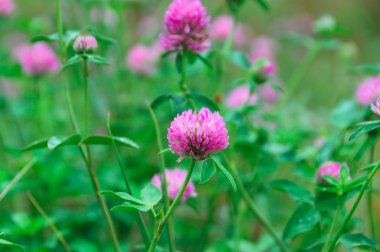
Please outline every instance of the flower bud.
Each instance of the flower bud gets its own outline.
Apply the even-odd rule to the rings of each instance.
[[[90,52],[90,53],[94,51],[98,48],[98,44],[96,39],[92,36],[86,35],[79,35],[81,36],[77,37],[75,41],[73,46],[74,50],[78,53],[85,53]]]
[[[345,166],[338,162],[330,162],[323,165],[318,169],[317,174],[317,180],[319,184],[329,184],[327,180],[324,178],[327,176],[337,179],[337,180],[341,180],[341,169],[346,169],[347,171],[347,173],[349,173],[349,171],[348,167]],[[348,174],[348,179],[350,179],[350,175]]]
[[[258,84],[262,84],[266,82],[269,78],[270,77],[274,75],[276,71],[276,66],[267,59],[265,58],[259,58],[252,64],[251,68],[252,78],[254,82]]]

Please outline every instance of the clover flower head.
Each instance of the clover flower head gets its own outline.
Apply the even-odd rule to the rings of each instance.
[[[76,52],[81,53],[88,52],[92,52],[96,50],[98,48],[98,44],[96,38],[92,36],[88,35],[79,35],[74,42],[73,47]]]
[[[228,139],[229,139],[228,134],[224,120],[217,111],[213,113],[207,108],[203,108],[197,113],[196,111],[188,110],[177,116],[172,122],[167,134],[168,141],[172,152],[180,156],[179,161],[188,156],[190,156],[198,160],[206,159],[211,154],[216,153],[224,149],[226,149],[229,144]]]
[[[341,178],[341,169],[346,169],[348,173],[349,171],[349,170],[347,166],[342,164],[338,162],[329,162],[325,164],[324,164],[318,169],[317,174],[317,179],[318,183],[323,184],[324,184],[328,183],[324,177],[327,176],[329,176],[338,180],[342,179]]]
[[[176,50],[187,50],[198,53],[208,50],[211,44],[207,32],[211,17],[208,16],[205,8],[200,0],[174,0],[169,6],[164,17],[165,32],[160,37],[162,47],[167,51]]]

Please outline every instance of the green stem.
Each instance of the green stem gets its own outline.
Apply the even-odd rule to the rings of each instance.
[[[222,81],[225,74],[226,62],[229,57],[231,50],[233,46],[234,38],[238,24],[238,13],[236,12],[234,13],[233,14],[233,28],[228,35],[228,36],[224,43],[222,50],[220,51],[216,54],[215,67],[215,71],[213,71],[215,74],[215,78],[217,84],[218,82],[217,90],[214,90],[218,92],[223,92],[223,81]]]
[[[182,65],[180,82],[179,83],[181,91],[186,94],[187,92],[188,94],[187,77],[187,64],[186,57],[183,51],[179,52],[181,55],[182,62],[181,65]]]
[[[37,107],[38,123],[38,130],[39,130],[46,133],[44,130],[46,126],[45,124],[44,115],[44,98],[43,85],[42,85],[40,80],[37,76],[34,80],[35,83],[34,83],[36,90],[37,103]]]
[[[165,172],[166,167],[164,155],[163,154],[159,154],[160,158],[160,169],[162,185],[162,189],[164,201],[164,212],[166,213],[168,210],[170,206],[170,201],[167,190],[167,182]],[[163,148],[162,143],[162,139],[159,124],[156,116],[152,108],[148,103],[147,106],[154,124],[155,128],[157,143],[160,152]],[[170,251],[176,251],[175,249],[176,245],[175,244],[174,229],[173,225],[172,220],[170,217],[168,220],[168,228],[169,248]]]
[[[183,93],[188,101],[193,110],[196,110],[196,106],[194,101],[190,95],[190,92],[188,88],[187,81],[187,64],[186,57],[183,51],[179,52],[182,56],[182,66],[180,82],[179,81],[180,88]]]
[[[66,62],[66,56],[64,52],[63,28],[63,24],[61,7],[61,0],[56,0],[56,15],[57,19],[56,21],[58,36],[59,46],[60,52],[60,56],[62,64]],[[65,97],[66,102],[69,113],[71,125],[73,130],[77,133],[79,134],[80,132],[78,127],[77,124],[74,112],[70,95],[69,83],[66,78],[65,79],[62,75],[61,78],[63,78]]]
[[[61,0],[56,0],[56,21],[58,36],[59,47],[61,60],[63,63],[65,56],[64,50],[63,31],[63,24],[61,6]]]
[[[282,105],[291,97],[305,76],[305,75],[312,64],[316,58],[319,52],[321,47],[319,43],[318,42],[314,42],[305,58],[304,62],[301,64],[299,66],[293,74],[288,82],[286,90],[286,93],[284,97]]]
[[[234,12],[233,15],[233,27],[228,35],[228,36],[223,46],[223,50],[222,51],[225,57],[228,57],[229,54],[233,45],[233,40],[235,36],[233,35],[235,35],[238,24],[238,16],[237,12]]]
[[[359,193],[349,213],[344,220],[343,224],[342,225],[337,234],[332,242],[328,252],[330,252],[334,251],[335,247],[347,224],[348,224],[357,208],[360,202],[367,187],[376,173],[380,164],[380,162],[378,162],[374,168],[372,170],[368,176],[363,184]]]
[[[120,247],[117,239],[116,234],[112,220],[105,201],[100,195],[100,189],[99,182],[94,171],[90,153],[88,145],[86,146],[88,161],[86,157],[85,152],[81,146],[78,146],[78,148],[89,172],[95,195],[98,201],[106,221],[113,244],[114,248],[116,252],[120,252]],[[65,61],[64,45],[63,36],[63,26],[61,12],[61,0],[57,0],[56,4],[57,28],[59,39],[59,43],[62,63]],[[66,101],[68,109],[73,130],[79,134],[79,128],[78,128],[73,109],[71,100],[70,93],[67,81],[64,81],[65,87],[65,91]],[[87,60],[84,60],[84,71],[85,93],[85,98],[86,102],[85,107],[86,109],[88,106],[88,77]],[[88,111],[85,112],[86,115],[85,120],[87,122]]]
[[[36,158],[35,160],[34,158],[24,166],[9,183],[0,194],[0,202],[2,201],[9,192],[18,182],[33,166],[36,162]]]
[[[6,147],[4,138],[2,132],[6,132],[1,129],[0,132],[0,160],[4,160],[4,164],[6,168],[10,170],[8,167],[9,167],[8,162],[8,160],[5,150]],[[1,202],[1,197],[0,200]]]
[[[94,169],[91,154],[90,147],[87,143],[85,146],[85,154],[82,148],[80,148],[81,153],[84,160],[87,160],[86,164],[91,180],[95,194],[102,211],[104,217],[107,224],[108,229],[114,248],[116,252],[120,252],[121,251],[111,216],[108,210],[108,207],[105,201],[100,194],[100,189],[99,182]],[[87,58],[85,57],[83,58],[84,70],[83,74],[84,80],[84,99],[85,103],[84,105],[85,109],[84,118],[84,137],[87,137],[89,132],[88,127],[89,116],[88,111],[89,106],[88,97],[88,65]]]
[[[324,246],[322,250],[323,252],[328,251],[329,246],[330,244],[330,240],[332,239],[335,227],[338,220],[340,211],[342,206],[342,195],[339,194],[338,197],[338,204],[333,220],[328,234],[327,239]]]
[[[53,221],[51,221],[47,214],[30,191],[28,191],[27,194],[27,196],[31,202],[38,212],[39,212],[53,232],[61,243],[63,247],[66,252],[70,252],[72,251],[69,246],[68,243],[62,234],[56,226]]]
[[[63,79],[65,92],[66,103],[68,108],[70,119],[71,124],[72,128],[75,132],[79,134],[80,132],[76,121],[74,112],[70,95],[69,82],[65,79]]]
[[[373,202],[372,198],[373,184],[371,181],[368,186],[367,199],[367,207],[369,222],[371,234],[372,239],[376,240],[376,224],[374,215],[373,210]],[[370,153],[370,163],[373,163],[374,161],[376,142],[375,142],[371,148]]]
[[[206,243],[208,237],[209,231],[212,227],[212,223],[214,223],[214,214],[217,208],[218,207],[216,203],[218,199],[217,196],[219,195],[215,194],[210,196],[210,198],[208,198],[207,207],[204,208],[207,209],[207,213],[202,224],[202,228],[200,232],[198,234],[198,238],[194,243],[192,247],[194,252],[195,251],[205,251],[205,248],[203,248],[207,245],[207,241]]]
[[[86,163],[86,164],[91,180],[95,194],[97,200],[101,208],[101,210],[107,224],[108,229],[114,248],[115,252],[121,252],[114,226],[111,216],[108,210],[108,207],[104,199],[101,197],[100,192],[99,180],[98,180],[94,169],[90,152],[90,151],[87,144],[86,147],[87,160],[85,153],[81,147],[80,150],[82,156]]]
[[[236,250],[237,248],[237,252],[240,252],[239,248],[240,238],[242,231],[242,227],[244,216],[244,212],[245,214],[246,207],[244,204],[240,205],[238,201],[237,206],[238,204],[234,218],[234,224],[235,222],[234,229],[234,234],[233,232],[234,240],[233,238]]]
[[[85,58],[84,56],[83,61],[84,70],[83,68],[84,87],[84,137],[88,137],[89,129],[89,125],[88,127],[89,121],[89,115],[88,111],[89,111],[88,86],[88,64],[86,56]]]
[[[94,170],[90,154],[86,156],[85,152],[82,147],[83,146],[78,146],[78,150],[79,150],[85,164],[90,175],[90,177],[96,197],[100,206],[101,206],[101,210],[106,220],[107,224],[114,247],[116,252],[120,252],[120,250],[114,229],[113,223],[110,215],[108,211],[108,208],[105,201],[100,195],[100,188],[99,183]],[[74,131],[78,134],[80,133],[73,110],[71,104],[71,100],[70,93],[68,87],[68,82],[65,82],[66,94],[66,100],[70,117],[71,123]],[[89,157],[89,159],[86,158]]]
[[[272,237],[281,251],[284,252],[289,252],[289,249],[287,247],[277,234],[274,228],[270,223],[262,214],[257,207],[250,197],[249,193],[247,192],[242,183],[237,173],[236,168],[232,163],[228,161],[228,159],[224,155],[225,160],[228,164],[230,168],[232,176],[236,182],[238,190],[239,190],[244,200],[253,214],[255,215],[258,220]]]
[[[162,228],[171,216],[174,210],[180,201],[185,190],[190,180],[196,161],[195,159],[192,159],[187,175],[183,184],[179,192],[168,210],[164,217],[158,224],[152,242],[148,251],[149,252],[154,252],[160,236],[162,229]]]
[[[128,177],[126,173],[126,169],[122,162],[121,156],[119,151],[113,139],[113,135],[110,126],[110,122],[109,117],[108,115],[107,126],[109,134],[112,139],[114,153],[115,153],[120,170],[121,170],[124,181],[126,187],[127,193],[133,196],[133,195],[130,184],[128,180]],[[151,240],[150,235],[148,231],[141,213],[137,211],[136,215],[137,217],[137,223],[142,237],[145,245],[147,249],[149,248]]]

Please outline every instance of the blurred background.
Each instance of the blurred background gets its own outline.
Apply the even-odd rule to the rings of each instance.
[[[352,67],[362,64],[377,64],[380,57],[380,4],[377,0],[295,1],[269,1],[270,11],[266,13],[254,0],[247,0],[238,14],[239,23],[244,26],[245,42],[240,45],[234,45],[232,50],[249,55],[256,39],[265,35],[275,41],[274,52],[277,62],[277,84],[285,88],[296,71],[304,65],[309,49],[304,43],[304,38],[318,39],[313,30],[313,22],[326,14],[332,16],[345,32],[336,36],[334,42],[318,53],[290,98],[284,103],[260,114],[267,123],[276,125],[274,131],[266,124],[257,125],[248,136],[237,133],[236,115],[230,113],[225,105],[225,97],[237,85],[233,83],[243,75],[242,70],[232,62],[226,60],[222,76],[215,69],[218,59],[211,54],[205,54],[214,66],[213,72],[198,62],[189,68],[189,86],[192,91],[204,94],[218,104],[222,113],[227,119],[238,166],[255,200],[279,230],[283,228],[296,205],[284,195],[269,188],[267,182],[276,178],[294,179],[312,191],[315,171],[319,163],[329,158],[348,162],[353,171],[369,161],[366,154],[355,160],[354,156],[362,142],[346,144],[337,152],[327,151],[314,143],[321,137],[323,142],[349,126],[364,109],[353,103],[357,86],[367,76],[351,73]],[[76,148],[63,148],[55,151],[39,150],[24,153],[19,150],[33,141],[50,137],[70,135],[72,131],[65,99],[64,82],[68,82],[79,127],[83,128],[83,88],[80,65],[64,70],[62,74],[34,78],[23,74],[14,54],[14,49],[39,35],[48,35],[56,32],[55,1],[33,0],[16,0],[14,13],[6,18],[0,18],[0,113],[0,192],[33,156],[39,160],[0,203],[0,233],[4,232],[10,240],[22,245],[29,251],[63,251],[44,219],[35,209],[26,196],[25,191],[31,191],[66,238],[74,251],[112,251],[101,214],[94,197],[86,169]],[[93,134],[106,135],[107,112],[111,114],[111,127],[115,135],[129,137],[141,146],[138,150],[124,148],[120,149],[134,191],[138,192],[159,170],[159,160],[154,127],[146,105],[162,94],[179,92],[178,77],[173,58],[158,60],[155,72],[149,75],[136,74],[128,65],[127,55],[135,44],[154,45],[163,31],[163,16],[170,1],[64,0],[61,5],[65,30],[85,31],[102,36],[97,53],[109,60],[110,66],[90,65],[90,129]],[[176,213],[175,225],[177,244],[184,251],[234,251],[225,244],[238,239],[240,251],[271,251],[272,242],[234,193],[221,175],[206,184],[197,186],[196,208],[184,204]],[[96,171],[103,190],[124,191],[124,186],[111,146],[98,146],[93,148]],[[125,212],[112,212],[124,251],[141,251],[141,239],[132,214]],[[167,128],[177,111],[167,102],[155,110],[159,120],[165,148]],[[231,15],[224,0],[203,1],[212,20],[221,15]],[[188,163],[177,164],[175,155],[166,155],[168,167],[187,167]],[[261,150],[261,132],[269,142],[266,151]],[[213,41],[211,51],[223,49],[223,42]],[[251,138],[252,142],[239,143],[240,138]],[[51,47],[58,53],[57,43],[50,42]],[[118,202],[107,199],[109,206],[114,206]],[[68,56],[74,55],[73,49],[68,49]],[[257,169],[253,172],[252,164],[257,164]],[[366,224],[362,223],[360,227],[366,231]]]

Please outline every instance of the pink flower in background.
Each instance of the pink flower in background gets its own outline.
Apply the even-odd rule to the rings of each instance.
[[[14,53],[15,58],[20,62],[23,72],[29,75],[40,75],[50,73],[57,73],[60,68],[60,63],[56,55],[52,49],[45,42],[40,42],[30,45],[24,45],[17,47]]]
[[[378,97],[376,103],[372,103],[371,105],[371,109],[375,114],[380,115],[380,97]]]
[[[156,69],[156,65],[159,59],[161,51],[158,45],[156,44],[150,47],[142,45],[143,44],[137,44],[131,48],[127,56],[127,57],[126,61],[129,68],[133,71],[137,73],[145,75],[149,75],[153,73]]]
[[[13,12],[15,7],[13,1],[14,0],[0,0],[0,16],[8,16]]]
[[[279,96],[278,92],[270,85],[261,85],[257,87],[255,92],[251,92],[249,85],[241,85],[232,90],[227,96],[226,103],[227,107],[232,108],[239,108],[245,105],[252,105],[257,104],[260,99],[268,105],[274,104],[278,100]]]
[[[83,53],[84,52],[91,52],[97,49],[98,48],[98,44],[96,38],[92,36],[86,35],[82,36],[82,35],[77,37],[73,45],[74,50],[77,52]]]
[[[229,34],[232,32],[234,24],[233,18],[230,16],[226,15],[222,15],[215,19],[215,21],[211,24],[210,29],[210,37],[215,40],[224,41],[228,38]],[[236,28],[233,40],[235,44],[240,45],[242,45],[245,41],[246,40],[243,28],[240,24]]]
[[[265,102],[269,104],[273,104],[277,101],[279,97],[279,93],[270,85],[262,85],[258,87],[258,92]]]
[[[249,58],[250,62],[252,63],[256,61],[261,58],[265,58],[266,59],[274,64],[276,63],[274,55],[275,48],[275,44],[274,40],[270,38],[265,36],[261,36],[261,37],[256,38],[252,44],[251,51]]]
[[[318,182],[324,184],[328,182],[324,179],[325,176],[329,176],[338,180],[341,178],[341,169],[347,169],[347,172],[349,172],[349,169],[345,166],[347,165],[342,165],[341,163],[337,162],[330,162],[323,165],[318,169],[317,174],[317,180]]]
[[[258,99],[257,94],[255,93],[251,93],[250,90],[250,86],[248,85],[242,85],[240,86],[239,86],[234,89],[227,95],[226,102],[227,107],[232,108],[238,108],[243,106],[244,105],[253,105],[257,103]]]
[[[206,159],[210,154],[218,152],[226,148],[229,144],[228,139],[229,139],[228,134],[224,120],[217,111],[213,113],[207,108],[202,108],[198,113],[191,110],[186,111],[176,117],[172,122],[167,134],[168,141],[172,152],[180,156],[179,161],[188,156],[190,156],[198,160]]]
[[[250,54],[249,59],[252,64],[251,69],[255,81],[260,84],[266,82],[268,78],[272,76],[276,73],[277,69],[275,58],[274,56],[275,44],[273,40],[267,37],[258,37],[252,45],[252,49]]]
[[[168,195],[171,200],[174,200],[178,194],[184,182],[187,175],[187,171],[185,170],[181,170],[177,168],[176,168],[172,170],[168,169],[165,170],[165,176],[167,181],[167,185]],[[182,202],[185,202],[188,198],[197,196],[193,182],[192,183],[191,179],[186,187],[181,199]],[[157,187],[161,190],[162,186],[161,181],[161,174],[157,174],[152,178],[151,183]]]
[[[211,44],[207,33],[207,30],[211,17],[207,15],[206,9],[202,4],[200,0],[173,0],[173,1],[168,8],[165,15],[165,32],[160,37],[162,47],[166,50],[189,50],[195,53],[199,53],[208,50]]]
[[[365,80],[360,84],[356,91],[356,98],[359,104],[366,106],[366,105],[370,105],[371,103],[376,101],[377,97],[380,97],[380,75],[377,76],[373,77],[372,77]]]

